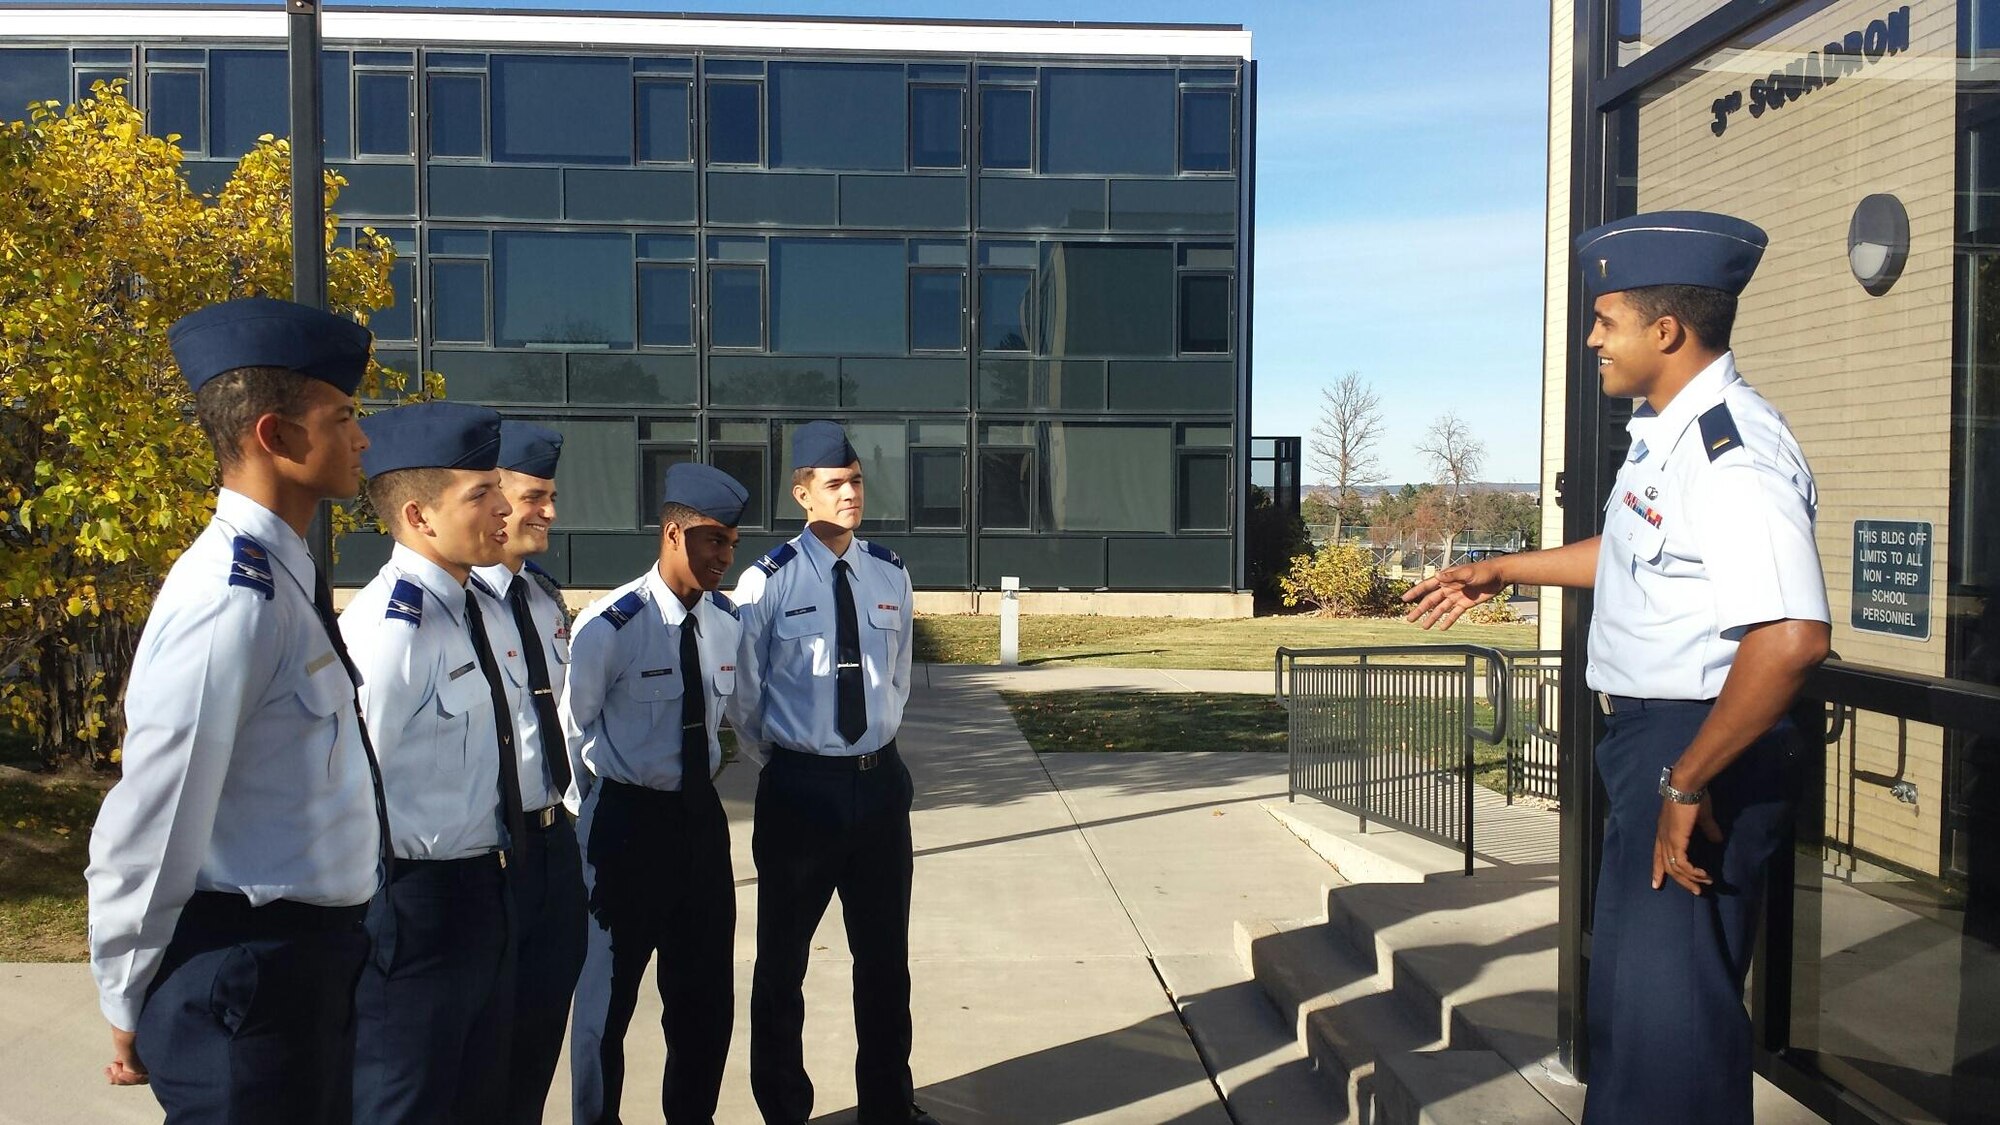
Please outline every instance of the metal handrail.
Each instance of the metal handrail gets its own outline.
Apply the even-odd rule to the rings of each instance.
[[[1461,644],[1433,645],[1401,645],[1298,649],[1280,646],[1274,653],[1275,700],[1282,706],[1287,704],[1286,675],[1289,664],[1300,658],[1355,657],[1363,662],[1372,657],[1420,655],[1455,655],[1486,661],[1487,697],[1494,707],[1494,725],[1492,730],[1483,730],[1468,722],[1467,733],[1489,744],[1498,744],[1505,740],[1511,716],[1512,686],[1512,668],[1507,652],[1488,646]]]

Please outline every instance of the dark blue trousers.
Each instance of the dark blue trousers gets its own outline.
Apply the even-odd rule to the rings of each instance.
[[[681,793],[599,781],[586,801],[581,821],[590,924],[583,970],[577,986],[572,1029],[572,1120],[577,1125],[618,1122],[625,1074],[623,1045],[646,969],[657,953],[656,979],[663,1005],[662,1022],[667,1054],[662,1083],[662,1108],[668,1125],[708,1125],[713,1122],[732,1034],[735,895],[726,812],[713,791],[690,800]]]
[[[327,910],[282,901],[253,909],[242,896],[198,893],[182,913],[139,1018],[136,1046],[169,1125],[338,1125],[347,1121],[354,1046],[353,988],[369,946],[358,910]]]
[[[1657,891],[1650,888],[1652,858],[1662,800],[1657,791],[1660,770],[1678,760],[1711,710],[1705,703],[1658,702],[1610,716],[1608,734],[1596,750],[1596,764],[1610,802],[1595,902],[1588,989],[1591,1066],[1584,1125],[1752,1125],[1752,1029],[1742,995],[1762,906],[1767,864],[1780,847],[1788,847],[1798,738],[1787,721],[1763,736],[1711,783],[1712,808],[1726,839],[1713,845],[1696,829],[1688,857],[1715,880],[1696,897],[1669,880]]]
[[[374,944],[356,991],[357,1040],[354,1087],[354,1121],[359,1125],[488,1125],[502,1118],[509,1084],[515,945],[510,886],[495,854],[458,861],[395,861],[389,884],[369,906],[368,929]]]
[[[752,850],[758,870],[757,950],[751,1004],[751,1085],[766,1125],[803,1125],[811,1116],[814,1089],[803,1062],[804,981],[814,933],[834,893],[840,894],[853,967],[852,987],[857,1048],[855,1067],[859,1125],[908,1123],[912,1104],[910,984],[908,938],[913,862],[910,815],[913,793],[911,777],[891,743],[872,770],[858,771],[850,759],[823,759],[776,749],[759,777]]]
[[[567,814],[560,812],[546,829],[530,825],[524,844],[509,865],[519,935],[513,1021],[513,1039],[506,1121],[518,1125],[538,1125],[543,1119],[546,1100],[568,1027],[571,1001],[584,957],[587,919],[581,861],[575,830]]]

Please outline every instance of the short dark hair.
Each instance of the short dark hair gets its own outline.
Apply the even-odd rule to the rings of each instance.
[[[1670,315],[1709,349],[1728,350],[1738,307],[1738,297],[1725,291],[1708,287],[1687,285],[1661,285],[1625,290],[1626,300],[1648,324]]]
[[[662,505],[659,514],[659,521],[663,531],[669,525],[679,526],[684,530],[703,521],[708,521],[712,518],[689,506],[675,502],[667,502]]]
[[[294,418],[308,408],[309,377],[285,368],[255,366],[234,369],[206,380],[195,394],[195,413],[198,424],[212,446],[220,469],[234,468],[243,458],[241,444],[245,435],[260,417],[268,413]]]
[[[367,478],[366,491],[370,506],[392,535],[397,528],[400,510],[411,500],[426,504],[435,503],[452,480],[453,470],[437,468],[409,468],[386,472]]]

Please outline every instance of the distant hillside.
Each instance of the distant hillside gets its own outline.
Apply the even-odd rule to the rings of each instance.
[[[1535,496],[1539,494],[1539,482],[1473,482],[1466,486],[1468,492],[1485,493],[1501,492]],[[1357,486],[1354,491],[1362,497],[1365,502],[1371,502],[1383,496],[1401,492],[1405,484],[1390,484]],[[1331,485],[1313,484],[1304,486],[1303,493],[1308,496],[1317,496],[1331,500],[1335,491]]]

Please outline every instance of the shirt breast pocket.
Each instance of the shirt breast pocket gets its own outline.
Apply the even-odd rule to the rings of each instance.
[[[469,712],[484,700],[490,705],[490,688],[476,664],[454,677],[448,672],[443,673],[436,694],[434,708],[436,714],[435,763],[439,769],[460,770],[466,765],[470,721]]]
[[[774,665],[779,661],[786,662],[780,670],[797,674],[801,668],[809,669],[812,676],[830,676],[834,673],[832,645],[827,633],[828,615],[814,608],[811,612],[781,615],[773,623],[773,635],[782,651],[774,654]]]
[[[342,704],[353,700],[353,685],[344,668],[332,653],[328,651],[323,658],[327,663],[307,676],[297,692],[297,698],[306,715],[304,730],[306,745],[312,753],[326,757],[330,769],[338,749],[343,725],[340,714]]]
[[[617,694],[641,709],[641,713],[650,715],[652,709],[677,702],[683,694],[683,685],[679,667],[651,674],[635,673],[620,681]]]
[[[889,666],[885,675],[897,665],[902,641],[902,620],[900,607],[886,608],[878,604],[870,609],[868,615],[869,624],[875,629],[880,631],[879,635],[883,638]]]
[[[1607,530],[1606,537],[1638,563],[1655,565],[1662,557],[1667,533],[1663,526],[1656,525],[1628,510],[1613,521],[1612,527]]]

